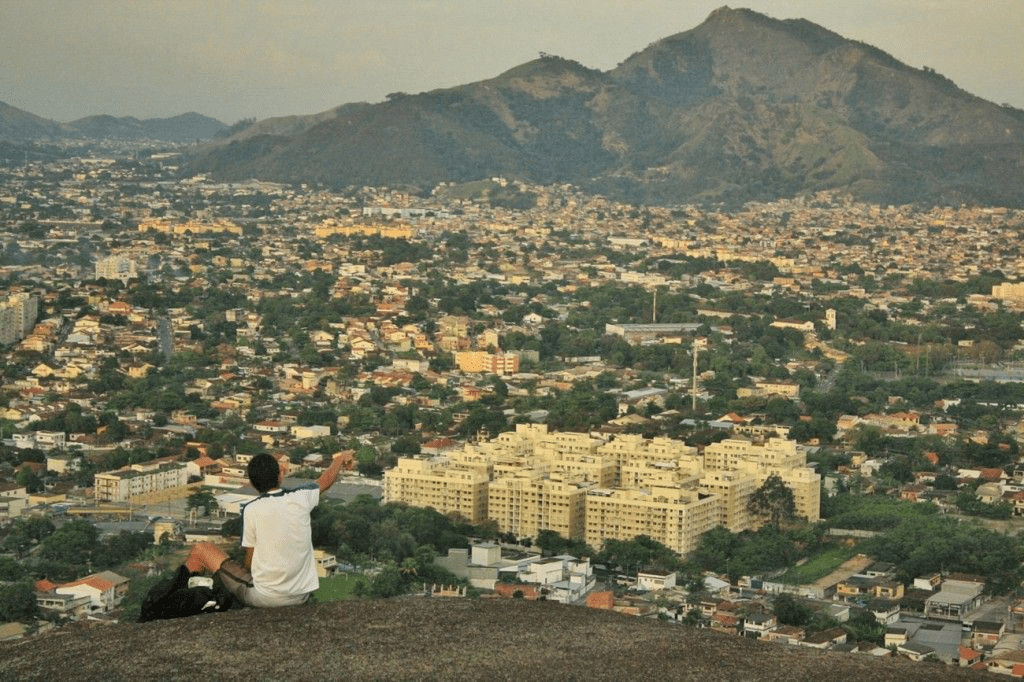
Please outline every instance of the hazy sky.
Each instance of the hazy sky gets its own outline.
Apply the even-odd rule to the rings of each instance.
[[[722,0],[195,0],[0,0],[0,101],[44,117],[64,121],[99,113],[150,119],[194,111],[231,123],[241,118],[316,113],[347,102],[380,100],[393,91],[415,93],[489,78],[545,52],[576,60],[589,67],[607,70],[654,41],[698,26]],[[844,36],[877,46],[913,67],[930,66],[966,90],[987,99],[1024,108],[1024,0],[742,0],[730,6],[751,8],[778,19],[806,18]]]

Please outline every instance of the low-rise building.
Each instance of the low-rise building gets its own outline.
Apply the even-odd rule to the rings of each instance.
[[[184,487],[188,481],[188,469],[186,463],[172,462],[151,462],[140,464],[135,464],[120,470],[95,474],[94,479],[95,497],[97,501],[118,502],[127,501],[134,497]]]
[[[129,579],[110,571],[103,571],[72,582],[61,584],[55,587],[54,592],[59,595],[67,595],[73,598],[89,598],[88,609],[90,613],[102,612],[106,613],[117,607],[128,593]]]
[[[942,584],[939,592],[927,598],[924,611],[926,617],[948,620],[960,620],[967,614],[975,609],[984,601],[985,597],[983,593],[984,583],[972,580],[946,579]]]
[[[639,571],[637,575],[637,588],[641,590],[655,590],[670,589],[676,587],[676,580],[677,576],[675,572],[658,570],[649,570],[645,571]]]

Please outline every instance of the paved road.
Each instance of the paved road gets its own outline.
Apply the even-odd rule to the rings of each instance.
[[[172,329],[170,321],[165,316],[158,319],[158,338],[159,348],[165,359],[170,359],[173,352],[173,344]]]
[[[353,500],[359,495],[368,495],[378,499],[382,498],[383,488],[379,481],[371,481],[349,482],[344,479],[340,479],[325,493],[324,498],[332,500],[341,500],[347,503]]]

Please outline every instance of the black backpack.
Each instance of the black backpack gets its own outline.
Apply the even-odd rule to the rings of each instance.
[[[189,587],[189,580],[193,574],[182,564],[173,576],[163,578],[150,589],[141,604],[138,622],[145,622],[158,619],[168,619],[229,610],[235,604],[235,598],[217,578],[213,578],[213,586],[199,585]]]

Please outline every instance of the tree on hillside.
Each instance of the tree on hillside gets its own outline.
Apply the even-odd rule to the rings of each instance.
[[[876,620],[873,614],[866,609],[853,609],[849,619],[843,626],[853,637],[857,641],[869,641],[879,646],[883,646],[886,630],[886,626]]]
[[[9,622],[18,621],[31,623],[40,613],[31,581],[22,581],[0,586],[0,621]]]
[[[25,466],[18,473],[15,480],[18,485],[25,487],[28,493],[33,493],[40,492],[45,488],[42,480],[31,467]]]
[[[4,583],[17,581],[23,578],[27,575],[27,568],[15,558],[8,556],[0,556],[0,582]]]
[[[748,509],[751,514],[762,518],[766,517],[772,525],[778,526],[795,518],[796,512],[795,498],[793,492],[777,474],[771,474],[755,492],[748,503]]]
[[[211,512],[218,509],[218,504],[214,495],[208,488],[202,488],[192,494],[187,498],[186,509],[203,509],[203,516],[210,516]]]
[[[55,526],[49,519],[38,517],[17,518],[10,527],[7,535],[0,546],[5,551],[13,552],[20,559],[33,545],[37,544],[50,535],[55,531]]]
[[[882,452],[885,446],[886,441],[885,436],[881,429],[875,426],[862,424],[857,426],[854,432],[854,437],[853,444],[855,448],[864,452],[870,456],[874,456]]]
[[[682,563],[677,554],[665,545],[645,535],[640,535],[630,540],[606,539],[598,558],[603,563],[615,566],[620,566],[630,572],[653,568],[667,570],[676,570],[682,567]]]
[[[773,604],[773,611],[777,619],[780,624],[802,627],[808,625],[813,617],[813,611],[804,601],[799,599],[788,593],[780,593],[775,598]]]
[[[41,542],[40,559],[46,563],[46,571],[51,579],[71,579],[79,575],[91,573],[93,569],[93,560],[100,548],[98,529],[86,520],[76,519],[66,523]]]

